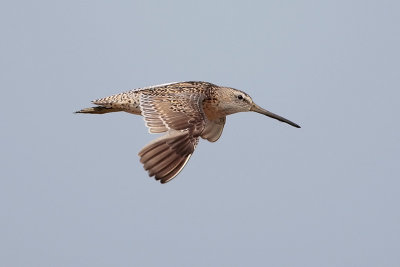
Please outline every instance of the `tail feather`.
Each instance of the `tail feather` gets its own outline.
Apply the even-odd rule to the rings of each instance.
[[[116,112],[122,111],[122,109],[114,108],[110,107],[96,106],[95,107],[85,108],[75,112],[76,113],[96,114],[103,114],[107,113]]]

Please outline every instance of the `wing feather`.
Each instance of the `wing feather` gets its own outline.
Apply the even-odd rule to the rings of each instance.
[[[191,156],[190,154],[188,157],[181,161],[180,162],[178,165],[176,165],[174,169],[162,178],[161,179],[161,183],[166,183],[173,179],[184,167],[190,158]]]
[[[166,183],[175,177],[183,168],[194,151],[200,137],[194,137],[187,131],[170,131],[165,135],[151,142],[139,152],[140,160],[144,167],[148,172],[150,176],[155,176],[155,180],[161,180],[161,183]]]
[[[215,119],[217,120],[208,121],[201,135],[202,139],[206,139],[211,142],[215,142],[219,139],[221,135],[226,121],[226,117],[221,117],[223,118]]]
[[[155,140],[142,149],[139,153],[141,163],[148,172],[149,176],[153,176],[162,183],[166,183],[175,177],[184,167],[193,153],[198,142],[199,138],[207,123],[207,120],[203,111],[202,104],[205,95],[194,91],[184,91],[186,92],[168,90],[154,94],[154,92],[143,93],[140,97],[140,104],[142,112],[146,125],[151,133],[158,133],[167,131],[167,134]]]
[[[202,101],[206,98],[204,94],[193,91],[183,92],[170,90],[167,92],[162,92],[156,95],[151,92],[142,93],[140,97],[140,104],[143,116],[150,133],[160,132],[162,130],[166,131],[171,129],[176,130],[184,130],[188,129],[193,131],[194,134],[200,134],[206,123],[206,118],[202,106]]]

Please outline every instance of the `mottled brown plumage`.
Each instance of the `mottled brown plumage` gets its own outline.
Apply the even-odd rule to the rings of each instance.
[[[239,90],[228,87],[222,87],[206,82],[193,81],[172,83],[137,89],[92,101],[98,106],[83,109],[75,113],[105,114],[104,113],[123,111],[143,116],[150,133],[168,133],[151,142],[139,152],[140,161],[148,172],[149,176],[153,176],[162,183],[166,183],[175,177],[183,168],[193,153],[200,137],[211,142],[217,141],[221,136],[226,120],[226,116],[239,112],[252,111],[260,113],[289,124],[295,127],[300,128],[297,124],[261,108],[254,103],[249,95]]]

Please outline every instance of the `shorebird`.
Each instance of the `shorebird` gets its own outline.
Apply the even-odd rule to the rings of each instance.
[[[197,145],[200,137],[211,142],[217,141],[221,136],[226,120],[226,116],[235,113],[253,111],[286,123],[297,128],[301,127],[293,122],[262,108],[255,104],[250,96],[244,92],[233,88],[218,86],[208,82],[194,81],[171,83],[136,89],[92,101],[96,106],[80,110],[75,113],[101,114],[122,111],[143,116],[150,133],[167,133],[148,144],[138,153],[140,160],[150,177],[154,177],[162,183],[167,183],[179,174],[189,160]]]

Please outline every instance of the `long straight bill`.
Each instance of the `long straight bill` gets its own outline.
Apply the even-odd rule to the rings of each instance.
[[[299,125],[285,118],[271,112],[260,107],[254,103],[250,110],[270,117],[274,119],[278,120],[282,122],[284,122],[292,126],[297,128],[301,128]]]

